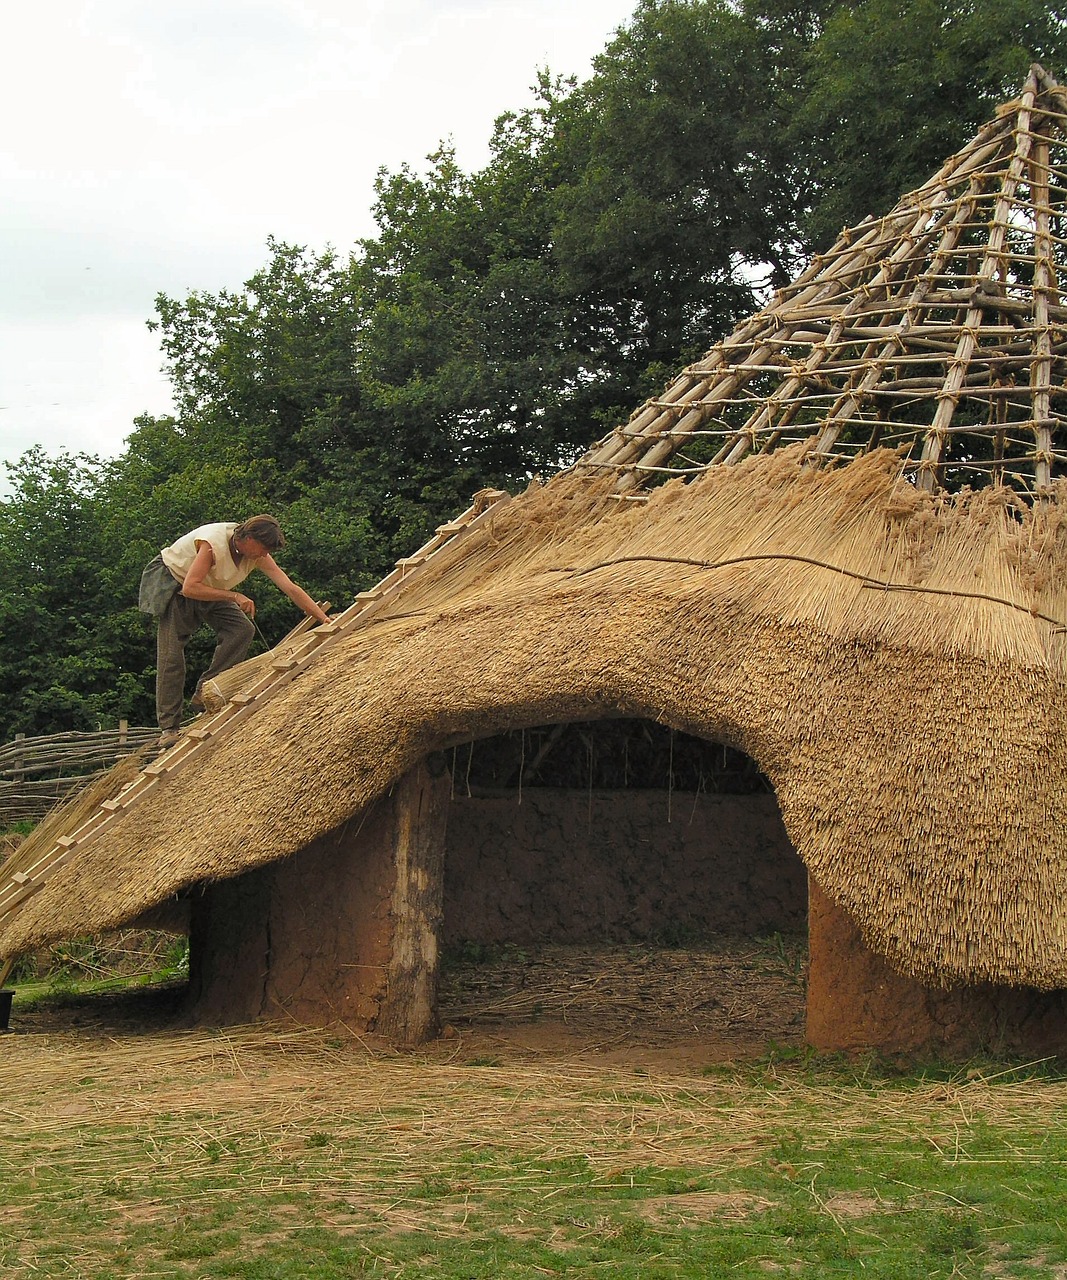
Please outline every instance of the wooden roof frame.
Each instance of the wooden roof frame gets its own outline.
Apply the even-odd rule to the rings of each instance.
[[[1067,270],[1067,91],[1035,63],[1019,98],[1002,106],[994,118],[925,184],[904,196],[888,214],[843,231],[836,243],[772,301],[589,451],[577,467],[617,470],[620,492],[639,490],[675,474],[687,477],[801,440],[809,441],[812,463],[844,462],[877,446],[902,449],[906,470],[924,490],[1007,483],[1034,500],[1067,465],[1067,308],[1061,300],[1058,269]]]

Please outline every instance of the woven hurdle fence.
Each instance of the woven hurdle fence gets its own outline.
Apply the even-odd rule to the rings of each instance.
[[[55,806],[72,796],[76,790],[111,767],[118,760],[148,746],[157,739],[159,731],[156,727],[131,726],[123,719],[116,728],[91,732],[70,732],[34,737],[18,735],[11,741],[0,746],[0,828],[27,821],[38,822]]]

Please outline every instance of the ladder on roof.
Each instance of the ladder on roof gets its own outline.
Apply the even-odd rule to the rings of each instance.
[[[393,570],[374,587],[357,595],[351,605],[328,622],[313,628],[311,620],[306,618],[285,640],[304,638],[269,665],[264,673],[231,697],[218,711],[199,717],[174,746],[148,764],[118,796],[104,802],[72,832],[59,837],[29,866],[4,877],[0,867],[0,927],[90,840],[102,833],[110,824],[235,730],[309,666],[321,653],[364,624],[405,591],[439,553],[481,528],[511,496],[504,491],[484,490],[476,495],[470,507],[455,519],[438,526],[433,536],[413,555],[399,559]],[[6,979],[12,960],[0,964],[0,985]]]

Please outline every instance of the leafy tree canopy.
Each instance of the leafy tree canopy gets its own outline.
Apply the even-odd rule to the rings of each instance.
[[[809,172],[813,197],[799,219],[808,249],[822,249],[834,239],[842,226],[888,210],[902,193],[922,183],[990,117],[999,102],[1017,93],[1032,61],[1040,61],[1054,76],[1067,72],[1067,27],[1059,7],[1034,0],[864,0],[863,4],[834,6],[808,52],[791,134]]]

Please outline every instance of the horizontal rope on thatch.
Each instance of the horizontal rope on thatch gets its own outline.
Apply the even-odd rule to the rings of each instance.
[[[782,552],[761,554],[752,554],[711,562],[673,556],[643,556],[619,557],[580,568],[566,568],[557,571],[581,576],[626,563],[646,562],[679,565],[711,571],[748,563],[767,562],[795,562],[809,565],[858,580],[866,588],[884,591],[904,591],[983,601],[1015,609],[1051,624],[1059,630],[1067,631],[1067,623],[1043,613],[1032,606],[982,592],[957,590],[878,580],[864,574],[808,556],[803,556]]]

